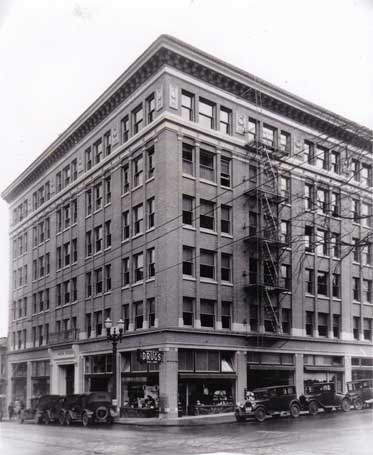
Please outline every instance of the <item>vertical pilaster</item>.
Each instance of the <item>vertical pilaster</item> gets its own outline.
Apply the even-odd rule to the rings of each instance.
[[[352,357],[348,355],[347,354],[344,358],[344,377],[343,384],[344,390],[342,391],[346,392],[345,387],[346,387],[346,383],[352,380]]]
[[[237,351],[235,357],[235,366],[237,378],[236,385],[236,398],[235,396],[237,402],[242,401],[245,397],[244,393],[247,388],[247,353],[243,351]]]
[[[26,390],[26,406],[27,408],[31,407],[32,386],[32,374],[31,361],[27,361],[27,371]]]
[[[160,402],[159,417],[162,419],[174,418],[178,416],[178,352],[177,348],[164,348],[162,361],[159,365],[159,392]]]
[[[304,393],[304,361],[303,354],[299,353],[296,353],[294,357],[295,363],[295,380],[296,392],[298,396]]]

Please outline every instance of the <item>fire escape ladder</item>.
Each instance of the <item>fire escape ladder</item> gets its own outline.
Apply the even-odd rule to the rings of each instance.
[[[280,323],[275,309],[272,303],[271,296],[269,293],[267,288],[265,288],[265,298],[266,302],[264,305],[264,310],[269,317],[271,317],[272,325],[273,328],[275,332],[281,333],[282,332]]]

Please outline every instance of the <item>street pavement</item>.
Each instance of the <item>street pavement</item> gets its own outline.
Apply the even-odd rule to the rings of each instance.
[[[123,425],[82,427],[78,425],[68,427],[37,425],[32,423],[4,422],[0,423],[0,455],[7,455],[130,455],[160,454],[165,455],[189,455],[193,454],[204,455],[317,455],[373,455],[373,414],[371,410],[345,412],[336,412],[329,414],[321,414],[314,417],[304,415],[297,419],[286,418],[270,419],[261,424],[254,422],[236,423],[233,417],[231,421],[223,423],[214,423],[210,425],[194,425],[177,427],[153,426],[129,426]]]

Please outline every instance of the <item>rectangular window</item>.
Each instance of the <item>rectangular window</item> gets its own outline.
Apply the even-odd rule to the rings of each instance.
[[[373,303],[372,300],[372,280],[364,279],[363,280],[362,284],[363,286],[363,302],[366,303]]]
[[[353,296],[353,300],[358,301],[360,301],[360,278],[356,277],[353,277],[352,280],[352,286]]]
[[[353,199],[352,198],[351,205],[352,219],[354,223],[360,223],[360,204],[359,200]]]
[[[85,326],[88,339],[89,338],[91,337],[92,331],[92,320],[90,312],[85,315]]]
[[[200,178],[214,182],[215,182],[215,154],[210,152],[206,150],[200,149]]]
[[[326,313],[323,313],[319,312],[318,315],[318,335],[321,337],[327,337],[328,335],[328,316],[330,316]]]
[[[155,100],[154,93],[147,98],[146,103],[147,117],[147,121],[148,125],[150,123],[154,120],[155,112]]]
[[[313,210],[314,204],[313,185],[311,184],[305,184],[305,210],[309,210],[309,211]]]
[[[94,313],[94,320],[96,336],[101,336],[102,334],[103,329],[102,318],[102,311],[97,311],[95,312]]]
[[[68,242],[63,245],[63,250],[64,266],[66,266],[70,265],[71,255],[71,247],[70,242]]]
[[[290,291],[291,291],[291,269],[290,265],[286,264],[282,264],[280,268],[281,272],[281,276],[283,285],[284,288]]]
[[[85,294],[86,298],[88,298],[92,296],[92,272],[87,272],[85,275]]]
[[[358,160],[354,159],[352,159],[351,164],[351,169],[354,181],[359,182],[360,180],[360,163]]]
[[[258,124],[257,120],[250,118],[249,117],[248,124],[248,137],[249,143],[257,141],[258,137]]]
[[[95,227],[94,231],[95,249],[95,253],[96,253],[102,250],[103,242],[103,232],[102,225]]]
[[[314,251],[313,238],[313,227],[311,226],[305,226],[305,251],[308,252],[312,252]]]
[[[341,235],[338,233],[331,233],[330,240],[330,253],[332,257],[336,258],[340,258],[341,254]]]
[[[182,205],[183,207],[183,212],[182,216],[183,224],[193,226],[194,222],[194,198],[190,196],[186,195],[183,195]]]
[[[124,143],[128,141],[129,140],[130,130],[129,118],[128,115],[122,119],[121,122],[121,131],[122,143]]]
[[[221,205],[221,232],[224,233],[228,234],[232,234],[231,210],[231,207],[225,205]]]
[[[71,202],[71,206],[72,222],[73,224],[77,223],[77,201],[76,199],[72,201]]]
[[[182,89],[181,98],[181,113],[182,117],[186,120],[193,121],[194,119],[194,95],[183,90]]]
[[[102,139],[99,139],[99,140],[95,142],[93,146],[93,150],[95,162],[96,165],[100,163],[103,157],[103,148]]]
[[[317,189],[317,201],[318,213],[327,214],[327,202],[328,204],[327,197],[328,193],[327,190],[321,189]]]
[[[73,302],[77,301],[77,278],[75,277],[71,279],[71,286],[72,300]]]
[[[317,291],[319,295],[322,295],[327,296],[328,294],[328,272],[318,271],[317,276]]]
[[[61,170],[60,172],[56,173],[56,192],[60,192],[62,189],[62,179]]]
[[[138,329],[142,329],[143,327],[144,314],[143,313],[143,301],[133,302],[134,309],[135,321],[135,330]]]
[[[92,212],[92,190],[90,189],[86,191],[85,196],[85,202],[86,212],[86,216],[90,215]]]
[[[216,105],[207,100],[200,98],[199,101],[199,122],[203,127],[213,129],[215,128]]]
[[[361,225],[365,227],[372,227],[372,205],[364,202],[362,202],[361,205],[361,215],[360,217],[361,221]]]
[[[230,135],[232,130],[231,126],[232,122],[232,112],[231,110],[224,107],[220,107],[220,132]]]
[[[194,176],[194,149],[192,145],[186,143],[182,143],[182,165],[183,173],[193,176]]]
[[[231,187],[231,159],[223,156],[221,156],[220,161],[221,166],[220,175],[220,182],[221,186],[230,187]]]
[[[124,330],[127,331],[128,331],[129,327],[129,320],[130,322],[129,313],[129,304],[124,304],[122,307],[122,318],[124,322]]]
[[[360,336],[360,318],[358,317],[353,317],[353,335],[354,339],[359,340]]]
[[[123,259],[122,260],[122,286],[126,286],[130,284],[130,277],[129,258],[127,257]]]
[[[74,181],[77,179],[77,159],[74,159],[71,163],[71,180]]]
[[[128,210],[122,213],[122,240],[125,240],[129,238],[130,236],[130,229],[129,212]]]
[[[330,207],[331,216],[335,217],[339,217],[340,215],[340,194],[335,192],[332,192],[331,194]]]
[[[68,228],[70,226],[71,220],[71,209],[70,204],[68,204],[63,207],[63,217],[64,229]]]
[[[148,320],[149,328],[151,328],[155,326],[155,300],[154,298],[150,298],[148,299],[147,300],[147,308]]]
[[[70,164],[63,169],[63,186],[65,187],[69,185],[71,181],[71,171]]]
[[[155,225],[155,206],[154,201],[155,203],[155,199],[154,197],[147,199],[147,229],[150,229],[154,227]]]
[[[101,294],[103,290],[103,283],[102,268],[101,268],[94,270],[95,280],[95,294]]]
[[[222,329],[231,329],[231,325],[232,315],[231,317],[232,309],[232,303],[227,301],[222,301],[222,313],[221,317]]]
[[[56,287],[56,304],[57,306],[61,306],[62,302],[62,286],[61,284],[57,284]]]
[[[315,164],[318,169],[327,170],[328,170],[328,149],[318,146],[316,147],[315,160]]]
[[[194,324],[194,299],[189,297],[183,297],[183,325],[186,326],[193,326]]]
[[[111,270],[111,264],[107,264],[106,266],[105,264],[104,272],[105,278],[104,276],[105,284],[105,292],[110,292],[112,287]]]
[[[134,134],[136,134],[143,128],[144,124],[144,121],[143,108],[141,103],[133,112],[132,114],[133,120],[133,128]]]
[[[66,304],[70,303],[71,299],[71,291],[70,280],[63,282],[63,288],[64,300],[64,304]]]
[[[105,222],[105,248],[110,248],[111,246],[111,238],[112,240],[111,233],[111,220],[109,220]]]
[[[221,280],[224,281],[231,282],[232,280],[232,258],[231,254],[221,253]]]
[[[92,156],[91,147],[88,147],[85,151],[85,167],[87,171],[91,169],[92,167]]]
[[[154,157],[155,156],[154,151],[154,145],[147,150],[147,179],[152,179],[150,178],[154,177],[155,168],[155,164]]]
[[[372,338],[372,319],[370,318],[364,318],[363,321],[363,336],[364,340],[366,340],[370,341]]]
[[[263,138],[262,136],[263,143],[267,146],[271,148],[274,148],[275,146],[275,129],[268,125],[263,125],[262,134]]]
[[[352,245],[353,261],[359,263],[360,263],[360,240],[357,238],[353,238],[352,241]]]
[[[105,156],[107,156],[111,154],[112,145],[112,141],[111,130],[110,130],[104,134],[104,144]]]
[[[291,138],[290,134],[284,131],[281,131],[279,141],[279,149],[287,154],[289,154],[291,149]]]
[[[183,246],[183,266],[182,264],[183,271],[183,275],[192,276],[194,276],[194,248],[186,246]]]
[[[143,184],[143,155],[139,156],[133,160],[133,175],[134,183],[133,181],[134,187],[136,187],[142,184]]]
[[[200,199],[200,228],[202,228],[210,230],[215,230],[215,204],[211,202],[206,200]]]
[[[361,174],[360,172],[361,178],[361,183],[366,186],[372,186],[372,169],[370,165],[362,164],[361,169]]]
[[[207,327],[214,328],[215,326],[215,303],[217,303],[213,300],[205,299],[201,299],[200,302],[200,315],[201,327]]]
[[[340,157],[340,153],[336,151],[332,151],[330,155],[330,167],[331,171],[337,174],[340,174],[341,166]]]
[[[281,220],[280,229],[280,241],[287,245],[290,245],[291,240],[290,229],[290,222],[287,220]]]
[[[372,265],[372,244],[365,241],[363,247],[362,245],[361,253],[361,257],[362,265]]]
[[[142,281],[144,278],[144,266],[143,253],[138,253],[133,256],[133,273],[134,281],[137,282]]]
[[[289,309],[283,308],[282,311],[282,329],[283,333],[290,334],[291,324],[291,310]]]
[[[122,188],[122,194],[126,194],[129,190],[130,186],[129,165],[128,164],[127,164],[123,166],[121,170]]]
[[[332,279],[332,296],[336,298],[340,298],[341,296],[341,285],[340,274],[334,273],[333,272]]]
[[[147,250],[147,278],[149,279],[155,276],[155,248],[151,248]]]
[[[328,231],[320,229],[317,229],[317,248],[316,248],[318,256],[327,256],[328,254]]]
[[[86,257],[88,257],[92,255],[92,231],[87,231],[85,237],[86,243],[85,241],[86,249]]]
[[[111,176],[107,177],[106,177],[104,181],[105,185],[105,205],[106,205],[111,203]]]
[[[286,176],[281,176],[280,179],[280,194],[283,199],[285,203],[290,203],[290,178]]]
[[[200,252],[200,277],[203,278],[215,279],[215,253],[212,251],[201,249]]]
[[[139,234],[143,232],[143,206],[144,205],[140,204],[133,208],[133,234],[135,235]]]
[[[102,208],[103,195],[102,186],[103,188],[102,181],[94,186],[94,196],[95,206],[95,210],[98,210]]]

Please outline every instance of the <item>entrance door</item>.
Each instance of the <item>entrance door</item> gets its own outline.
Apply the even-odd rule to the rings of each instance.
[[[66,395],[69,395],[74,394],[74,374],[75,370],[74,365],[67,365],[65,366],[66,378]]]

